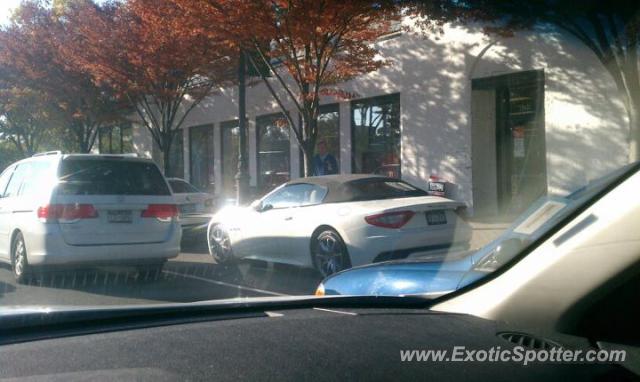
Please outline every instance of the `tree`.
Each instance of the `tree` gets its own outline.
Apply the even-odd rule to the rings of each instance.
[[[15,13],[11,23],[0,31],[0,65],[4,66],[9,74],[4,80],[15,89],[30,89],[32,95],[38,95],[40,101],[46,100],[50,107],[44,109],[61,111],[65,128],[70,134],[80,152],[90,152],[96,140],[99,128],[103,126],[119,122],[127,112],[126,107],[105,87],[95,85],[89,75],[71,62],[72,58],[67,56],[62,49],[70,30],[70,25],[67,19],[40,1],[24,1]],[[24,96],[28,93],[13,93]]]
[[[223,35],[251,54],[246,55],[250,65],[257,69],[262,65],[268,68],[272,77],[267,76],[262,70],[256,70],[260,75],[264,84],[280,107],[304,155],[304,175],[312,175],[312,164],[318,132],[318,121],[321,96],[335,96],[340,98],[349,97],[338,85],[352,78],[377,70],[386,63],[377,57],[378,52],[372,44],[380,37],[390,32],[391,24],[398,16],[396,4],[386,5],[369,1],[307,0],[274,1],[270,0],[172,0],[180,5],[191,18],[200,20],[196,28],[204,28],[215,35]],[[296,121],[285,107],[290,102],[301,117]],[[278,90],[283,91],[286,97],[280,97]],[[225,20],[222,24],[213,20]]]
[[[17,149],[14,144],[0,137],[0,173],[5,170],[8,166],[17,161],[26,157],[20,153]]]
[[[72,27],[66,38],[63,50],[70,59],[70,65],[78,66],[90,74],[95,84],[112,89],[119,98],[128,102],[137,116],[137,121],[146,127],[163,154],[165,173],[170,170],[170,149],[175,136],[192,110],[217,86],[231,76],[228,69],[233,68],[230,51],[232,45],[214,35],[194,26],[178,6],[167,0],[131,0],[125,3],[108,3],[100,7],[85,0],[80,7],[77,2],[65,15]]]
[[[0,138],[13,143],[20,154],[24,157],[30,156],[39,151],[44,139],[50,134],[50,130],[56,122],[56,115],[59,111],[53,109],[52,104],[47,98],[45,94],[26,88],[9,87],[0,89]]]

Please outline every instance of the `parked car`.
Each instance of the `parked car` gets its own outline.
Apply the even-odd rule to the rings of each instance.
[[[577,207],[592,197],[613,179],[628,171],[630,166],[626,166],[615,172],[596,180],[564,197],[552,196],[541,197],[513,222],[513,224],[498,237],[478,250],[457,252],[398,261],[390,261],[353,268],[330,276],[321,282],[316,291],[316,295],[368,295],[382,296],[431,295],[446,294],[466,286],[492,272],[507,262],[548,231]]]
[[[212,216],[215,206],[216,208],[215,196],[200,190],[196,187],[185,180],[180,178],[167,178],[168,182],[171,189],[178,204],[180,220],[184,232],[191,231],[196,231],[200,229],[204,230]]]
[[[160,270],[167,259],[179,255],[181,230],[178,220],[178,210],[165,178],[151,160],[125,155],[62,154],[58,152],[49,152],[22,160],[9,166],[0,176],[0,261],[10,263],[16,280],[23,283],[30,277],[35,266],[41,268],[54,265],[93,264],[100,263],[117,264],[130,263],[146,269]]]
[[[228,207],[215,214],[208,226],[208,239],[209,251],[216,261],[221,263],[240,258],[258,259],[315,268],[324,276],[355,266],[393,258],[404,258],[413,254],[422,254],[445,248],[467,248],[470,237],[470,226],[457,214],[464,204],[443,198],[428,196],[426,192],[402,180],[374,175],[331,175],[298,179],[287,182],[247,207]]]

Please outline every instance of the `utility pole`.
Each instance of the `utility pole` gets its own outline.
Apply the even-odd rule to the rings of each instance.
[[[238,93],[239,121],[238,125],[239,129],[238,150],[238,166],[235,178],[236,184],[236,201],[237,205],[242,205],[248,203],[249,193],[249,182],[250,176],[248,172],[247,143],[246,95],[246,60],[245,53],[242,49],[240,53],[238,69]]]

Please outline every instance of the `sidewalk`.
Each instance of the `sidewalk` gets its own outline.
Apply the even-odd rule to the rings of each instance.
[[[471,221],[469,223],[473,229],[472,236],[470,243],[470,248],[472,249],[481,247],[493,240],[508,228],[511,225],[507,223],[490,223],[475,221],[477,222]]]

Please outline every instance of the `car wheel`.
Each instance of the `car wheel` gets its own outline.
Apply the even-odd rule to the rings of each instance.
[[[346,246],[337,232],[332,229],[326,229],[319,232],[312,239],[311,247],[314,266],[321,275],[325,277],[351,267],[349,256],[347,252]]]
[[[209,244],[209,251],[215,262],[219,264],[226,264],[231,263],[234,259],[230,239],[228,233],[221,224],[214,224],[209,231],[208,246]]]
[[[11,260],[12,269],[15,279],[17,283],[25,283],[30,280],[31,274],[31,268],[28,263],[26,246],[23,235],[19,232],[15,237],[12,244],[12,253]]]

